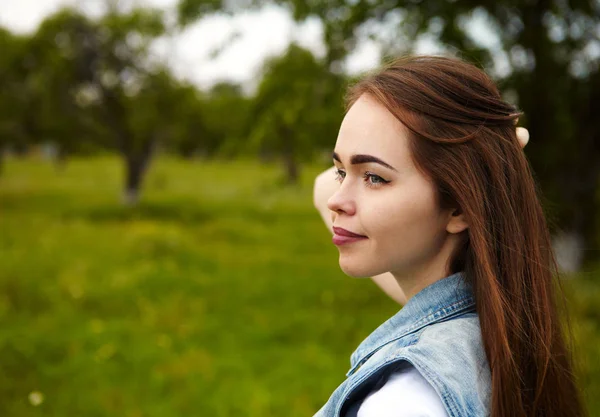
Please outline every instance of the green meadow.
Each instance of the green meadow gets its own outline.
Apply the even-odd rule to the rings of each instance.
[[[72,160],[61,170],[39,159],[7,160],[0,178],[0,416],[96,416],[155,417],[312,416],[344,378],[352,351],[365,336],[400,308],[368,280],[348,278],[338,268],[336,247],[312,205],[312,181],[323,166],[304,167],[300,186],[283,186],[280,166],[241,160],[232,162],[204,161],[186,162],[166,157],[154,161],[147,176],[141,203],[135,209],[121,206],[122,169],[120,160],[111,156]],[[567,278],[564,283],[572,316],[578,373],[592,417],[600,414],[600,268]]]

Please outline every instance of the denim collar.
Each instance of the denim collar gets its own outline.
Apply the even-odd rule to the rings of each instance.
[[[346,376],[352,375],[367,359],[383,346],[408,334],[416,331],[430,324],[441,321],[459,313],[474,309],[475,304],[471,288],[464,278],[464,272],[460,271],[441,279],[426,287],[409,299],[404,307],[375,330],[361,343],[351,356],[351,367]]]

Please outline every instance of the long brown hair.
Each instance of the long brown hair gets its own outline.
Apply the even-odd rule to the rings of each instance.
[[[440,204],[445,208],[455,208],[466,215],[469,226],[448,267],[450,274],[462,270],[473,288],[483,341],[491,373],[491,417],[560,416],[582,417],[585,412],[572,369],[571,349],[566,343],[557,303],[562,293],[548,228],[540,202],[539,193],[527,160],[516,136],[515,125],[520,112],[503,100],[493,81],[477,67],[457,59],[429,56],[401,57],[349,88],[347,100],[348,107],[365,92],[379,101],[411,131],[410,146],[415,165],[436,184]]]

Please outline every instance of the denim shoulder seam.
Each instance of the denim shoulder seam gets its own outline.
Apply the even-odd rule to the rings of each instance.
[[[382,348],[387,345],[405,337],[411,334],[419,332],[425,329],[429,326],[436,323],[441,322],[439,317],[435,320],[429,320],[427,319],[447,310],[447,314],[443,317],[444,321],[451,318],[455,318],[457,314],[462,312],[466,308],[472,306],[472,297],[468,297],[457,301],[451,305],[440,308],[427,316],[418,321],[391,339],[386,341],[378,346],[372,349],[361,357],[356,363],[345,375],[348,377],[356,373],[359,368],[374,354]],[[417,339],[413,344],[417,343],[420,337],[420,333]]]
[[[450,417],[461,417],[459,408],[452,396],[437,379],[434,373],[425,365],[421,363],[415,364],[414,358],[409,359],[409,357],[404,355],[398,355],[376,367],[347,386],[341,396],[342,401],[339,402],[334,415],[339,416],[344,404],[357,387],[359,387],[367,380],[374,375],[395,363],[403,361],[407,362],[417,369],[432,386],[440,396],[448,412]],[[432,380],[436,382],[434,386]]]
[[[445,314],[447,317],[460,310],[464,307],[468,306],[474,303],[473,297],[468,296],[453,303],[449,305],[441,307],[435,311],[422,318],[418,320],[411,326],[406,329],[406,332],[409,333],[412,329],[420,326],[424,323],[430,323],[438,319]]]

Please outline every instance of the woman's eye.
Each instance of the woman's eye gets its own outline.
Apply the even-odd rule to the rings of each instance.
[[[345,172],[339,169],[336,169],[335,172],[335,180],[338,180],[336,181],[341,182],[345,176],[346,175]]]
[[[364,178],[367,183],[368,186],[375,187],[383,185],[389,183],[389,181],[385,180],[379,176],[368,172],[364,173]]]
[[[390,182],[386,180],[375,174],[369,172],[365,172],[363,177],[367,186],[373,188],[381,186],[388,183]],[[346,176],[346,172],[340,169],[335,169],[335,179],[341,183]]]

